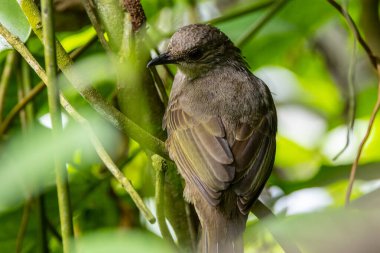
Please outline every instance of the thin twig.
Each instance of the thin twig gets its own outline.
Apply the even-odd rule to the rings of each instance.
[[[8,127],[11,122],[14,118],[30,101],[45,88],[45,83],[41,82],[33,88],[27,95],[14,106],[1,123],[0,128],[0,135],[2,135]]]
[[[13,68],[16,57],[16,52],[17,51],[13,50],[9,52],[6,58],[5,65],[1,76],[0,85],[0,122],[2,122],[2,118],[3,110],[5,102],[4,100],[6,91],[8,86],[10,77],[12,72],[12,68]]]
[[[167,169],[167,165],[164,159],[156,154],[151,157],[152,161],[152,165],[156,171],[156,185],[155,190],[156,210],[156,214],[158,223],[162,236],[173,245],[176,245],[172,237],[166,222],[165,211],[165,196],[164,192],[165,184],[165,174]]]
[[[78,122],[86,129],[92,143],[98,155],[111,173],[123,187],[131,197],[134,202],[139,209],[145,217],[150,223],[155,223],[155,218],[151,212],[145,204],[142,199],[129,181],[120,170],[114,162],[101,143],[99,139],[93,130],[89,122],[74,109],[67,101],[68,100],[61,100],[62,105],[69,114],[72,117]]]
[[[225,22],[232,19],[240,17],[244,15],[258,11],[263,9],[275,3],[275,0],[266,0],[258,2],[256,1],[242,7],[239,7],[222,15],[222,16],[209,20],[203,23],[207,23],[215,25],[215,24]]]
[[[369,124],[366,133],[361,142],[359,146],[358,151],[352,166],[345,198],[345,204],[346,208],[350,203],[350,199],[354,183],[357,169],[362,152],[371,132],[373,125],[375,119],[380,107],[380,64],[377,58],[373,53],[371,49],[361,35],[355,23],[349,13],[338,3],[334,0],[327,0],[330,4],[342,14],[348,24],[349,28],[353,33],[355,38],[360,44],[366,52],[373,66],[376,68],[378,76],[378,95],[376,103],[373,109],[371,114]]]
[[[366,52],[369,58],[371,63],[376,70],[377,67],[377,62],[378,60],[376,56],[375,56],[370,48],[360,33],[355,23],[349,13],[338,3],[334,0],[327,0],[331,5],[341,13],[348,23],[350,28],[351,28],[354,35],[357,40]]]
[[[237,47],[242,47],[257,34],[260,29],[281,9],[284,5],[290,1],[291,0],[279,0],[274,4],[272,6],[266,15],[262,16],[259,20],[250,27],[247,30],[237,41],[236,44]]]
[[[25,92],[24,89],[23,75],[21,72],[21,68],[18,68],[17,72],[16,70],[17,89],[18,101],[19,101],[23,100]],[[21,126],[22,131],[24,134],[27,133],[27,123],[26,112],[25,110],[21,110],[19,113],[20,124]]]
[[[366,133],[361,142],[359,146],[357,154],[354,162],[352,166],[350,175],[349,182],[347,189],[345,201],[346,208],[349,204],[355,178],[356,172],[363,149],[370,135],[376,116],[380,108],[380,64],[379,62],[377,66],[378,80],[379,78],[378,85],[378,89],[377,100],[375,105],[372,111]]]
[[[276,233],[276,231],[270,229],[270,227],[267,227],[268,229],[271,233],[273,237],[282,248],[283,249],[285,253],[301,253],[300,249],[287,237],[286,238],[283,236]],[[261,221],[267,218],[271,218],[273,219],[276,217],[268,207],[259,200],[257,200],[250,211]]]
[[[354,127],[355,119],[356,104],[355,89],[354,83],[355,75],[356,52],[357,50],[357,40],[354,40],[351,58],[350,61],[348,72],[348,84],[347,82],[348,87],[347,110],[348,110],[347,117],[347,125],[346,142],[344,146],[332,160],[334,161],[339,158],[342,153],[348,148],[350,141],[350,135]],[[347,2],[345,2],[344,9],[346,10],[345,13],[345,17],[351,30],[353,30],[354,26],[347,15]]]
[[[46,217],[45,218],[46,225],[49,231],[54,238],[56,238],[59,243],[62,243],[62,237],[59,232],[54,226],[50,220]]]
[[[22,58],[21,63],[21,71],[22,79],[21,77],[22,82],[24,97],[21,99],[24,100],[25,96],[31,92],[31,78],[29,65]],[[25,107],[26,119],[27,126],[28,130],[33,128],[34,114],[34,110],[33,105],[34,104],[30,103]],[[20,100],[19,103],[21,102]]]

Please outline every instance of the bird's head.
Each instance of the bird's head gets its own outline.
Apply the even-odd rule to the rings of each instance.
[[[204,24],[192,24],[181,28],[176,32],[173,35],[168,45],[167,51],[153,59],[148,63],[148,67],[164,64],[177,64],[182,72],[191,76],[197,76],[219,64],[235,58],[240,58],[240,50],[234,46],[230,39],[222,32],[218,29],[212,26]]]

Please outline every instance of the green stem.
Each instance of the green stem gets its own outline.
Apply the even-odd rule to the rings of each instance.
[[[16,72],[16,77],[17,89],[18,99],[19,103],[24,98],[25,94],[24,87],[25,89],[25,84],[23,81],[23,74],[21,70],[21,69],[18,68]],[[25,135],[27,132],[27,125],[26,110],[22,110],[19,112],[19,116],[21,128],[22,131]]]
[[[9,52],[6,58],[5,67],[4,65],[4,70],[3,70],[0,82],[0,122],[2,122],[2,118],[3,110],[5,102],[4,100],[6,91],[9,83],[9,81],[16,57],[16,53],[15,50],[13,50]]]
[[[156,210],[156,214],[160,230],[163,237],[173,245],[175,245],[175,243],[168,228],[166,221],[165,212],[165,194],[164,190],[165,186],[165,174],[167,169],[167,165],[164,159],[156,154],[151,157],[152,165],[156,171],[156,185],[155,190]]]
[[[255,1],[243,7],[241,7],[234,9],[219,17],[213,19],[206,22],[204,23],[207,23],[215,25],[215,24],[225,22],[232,19],[240,17],[247,14],[261,10],[271,5],[276,1],[274,0],[266,0],[262,1],[258,1],[260,2]]]
[[[33,90],[32,91],[31,87],[30,69],[27,63],[23,60],[21,62],[22,83],[23,89],[23,93],[24,95],[21,101],[18,102],[18,104],[22,102]],[[33,105],[30,103],[26,103],[26,109],[25,107],[27,126],[29,127],[33,127],[34,113],[33,109]],[[7,117],[8,119],[8,114]]]
[[[82,2],[82,4],[85,9],[90,21],[95,29],[96,32],[99,40],[101,44],[106,51],[110,52],[111,50],[106,40],[104,35],[104,31],[100,23],[99,22],[96,12],[94,10],[94,2],[93,4],[92,0],[81,0]]]
[[[268,12],[267,14],[263,16],[255,23],[250,27],[247,30],[238,40],[236,43],[237,48],[238,47],[242,47],[258,33],[259,31],[271,18],[275,16],[275,15],[284,5],[290,1],[291,0],[278,0],[272,7]]]
[[[56,47],[54,30],[53,9],[52,0],[42,0],[41,3],[42,16],[43,32],[43,39],[47,80],[48,102],[50,115],[52,123],[53,143],[55,142],[62,131],[62,126],[61,109],[59,101],[59,91],[57,77],[56,54]],[[71,252],[73,247],[72,243],[73,231],[72,215],[67,171],[66,171],[65,166],[59,155],[58,150],[55,153],[55,166],[58,201],[62,236],[63,252],[67,253]]]

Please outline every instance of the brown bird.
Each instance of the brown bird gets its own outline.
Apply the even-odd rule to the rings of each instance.
[[[149,62],[148,66],[173,63],[178,65],[178,70],[174,80],[168,105],[163,121],[163,127],[167,129],[168,139],[166,143],[170,156],[175,162],[186,183],[184,194],[186,200],[193,204],[200,220],[202,230],[199,245],[199,251],[205,253],[243,253],[243,242],[242,237],[250,209],[259,196],[271,172],[274,161],[276,146],[275,138],[277,129],[276,109],[270,92],[265,83],[250,72],[249,67],[238,49],[225,34],[211,25],[193,24],[181,28],[172,36],[166,52]]]

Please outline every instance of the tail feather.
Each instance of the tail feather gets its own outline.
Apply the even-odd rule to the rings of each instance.
[[[238,220],[231,221],[219,222],[212,224],[208,224],[202,228],[201,237],[199,243],[199,253],[244,253],[243,238],[243,234],[245,227],[245,218],[244,221],[236,221]]]

